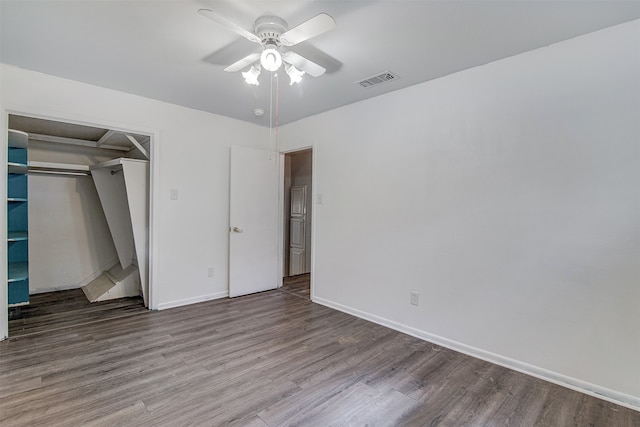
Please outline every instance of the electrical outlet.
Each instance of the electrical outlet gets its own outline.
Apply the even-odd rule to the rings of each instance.
[[[419,304],[419,293],[413,291],[411,292],[410,293],[410,304],[416,306],[420,305]]]
[[[174,188],[170,189],[170,200],[178,200],[178,190],[177,188]]]
[[[214,277],[214,267],[209,267],[208,270],[208,277]]]

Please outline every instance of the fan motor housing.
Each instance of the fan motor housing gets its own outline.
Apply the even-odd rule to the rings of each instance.
[[[255,21],[254,32],[261,40],[263,44],[270,42],[280,46],[280,35],[288,30],[288,26],[286,21],[279,17],[266,15],[259,18]]]

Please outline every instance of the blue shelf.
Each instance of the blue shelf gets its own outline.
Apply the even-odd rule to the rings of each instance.
[[[8,162],[8,173],[13,174],[26,174],[28,170],[28,165],[26,164],[12,162]]]
[[[28,145],[28,134],[24,132],[18,131],[9,128],[8,135],[8,148],[17,148],[26,149]]]
[[[7,228],[8,232],[21,231],[28,231],[28,205],[26,201],[14,201],[8,203],[7,210]]]
[[[8,283],[8,305],[11,306],[25,305],[29,303],[29,282],[28,278],[22,280],[14,281]]]
[[[28,227],[28,179],[27,175],[28,169],[28,134],[19,131],[9,130],[8,135],[7,169],[8,173],[7,178],[7,247],[8,284],[8,302],[10,306],[28,304],[29,300]]]
[[[28,232],[26,231],[9,231],[8,234],[8,239],[7,237],[8,242],[14,242],[19,241],[28,240]]]
[[[7,195],[9,199],[27,199],[28,195],[28,178],[26,174],[21,174],[9,173],[7,179]]]
[[[10,283],[13,282],[28,279],[29,275],[28,262],[13,262],[8,264],[8,280]]]

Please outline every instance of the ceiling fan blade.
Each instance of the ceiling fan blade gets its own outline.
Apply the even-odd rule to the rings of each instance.
[[[238,61],[226,67],[223,71],[230,72],[234,72],[239,71],[259,60],[260,56],[260,53],[253,53]]]
[[[286,52],[282,53],[283,60],[289,63],[299,69],[305,72],[313,77],[318,77],[327,72],[325,68],[291,51]]]
[[[324,13],[320,13],[314,17],[287,31],[280,36],[281,43],[287,46],[292,46],[308,39],[314,37],[332,29],[336,26],[335,20],[329,15]]]
[[[229,20],[209,9],[199,9],[198,13],[216,22],[222,26],[251,41],[258,43],[262,43],[259,37]]]

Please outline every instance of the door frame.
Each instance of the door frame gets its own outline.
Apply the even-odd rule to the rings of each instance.
[[[15,115],[95,127],[106,128],[123,132],[150,136],[149,151],[150,162],[149,183],[149,240],[148,255],[149,259],[148,270],[149,293],[148,310],[158,310],[156,277],[158,276],[158,265],[154,261],[154,256],[158,251],[157,244],[158,240],[154,205],[159,199],[159,156],[160,134],[159,130],[142,127],[131,128],[127,125],[99,117],[93,116],[81,116],[73,114],[63,114],[59,112],[40,111],[36,108],[26,109],[8,104],[3,106],[0,112],[0,155],[1,169],[3,176],[7,177],[7,165],[8,125],[9,115]],[[8,325],[8,288],[6,284],[8,279],[7,262],[7,253],[0,261],[0,276],[3,284],[0,288],[0,341],[5,339],[9,336]],[[5,225],[0,227],[0,241],[6,242],[7,238],[6,221],[6,209],[1,209],[0,223]],[[7,185],[0,185],[0,200],[6,200]]]
[[[316,196],[317,192],[316,165],[316,148],[314,144],[303,146],[279,151],[279,160],[280,164],[279,171],[279,207],[278,222],[279,236],[278,261],[279,273],[278,287],[282,287],[283,281],[282,273],[284,269],[285,258],[284,255],[285,245],[284,214],[285,210],[284,203],[285,199],[284,195],[285,175],[284,165],[285,163],[285,155],[307,150],[311,150],[312,160],[312,175],[311,180],[312,184],[311,193],[311,202],[313,205],[311,209],[311,214],[309,218],[311,222],[311,239],[307,246],[310,253],[310,298],[312,302],[314,298],[314,285],[316,228],[317,209]]]

